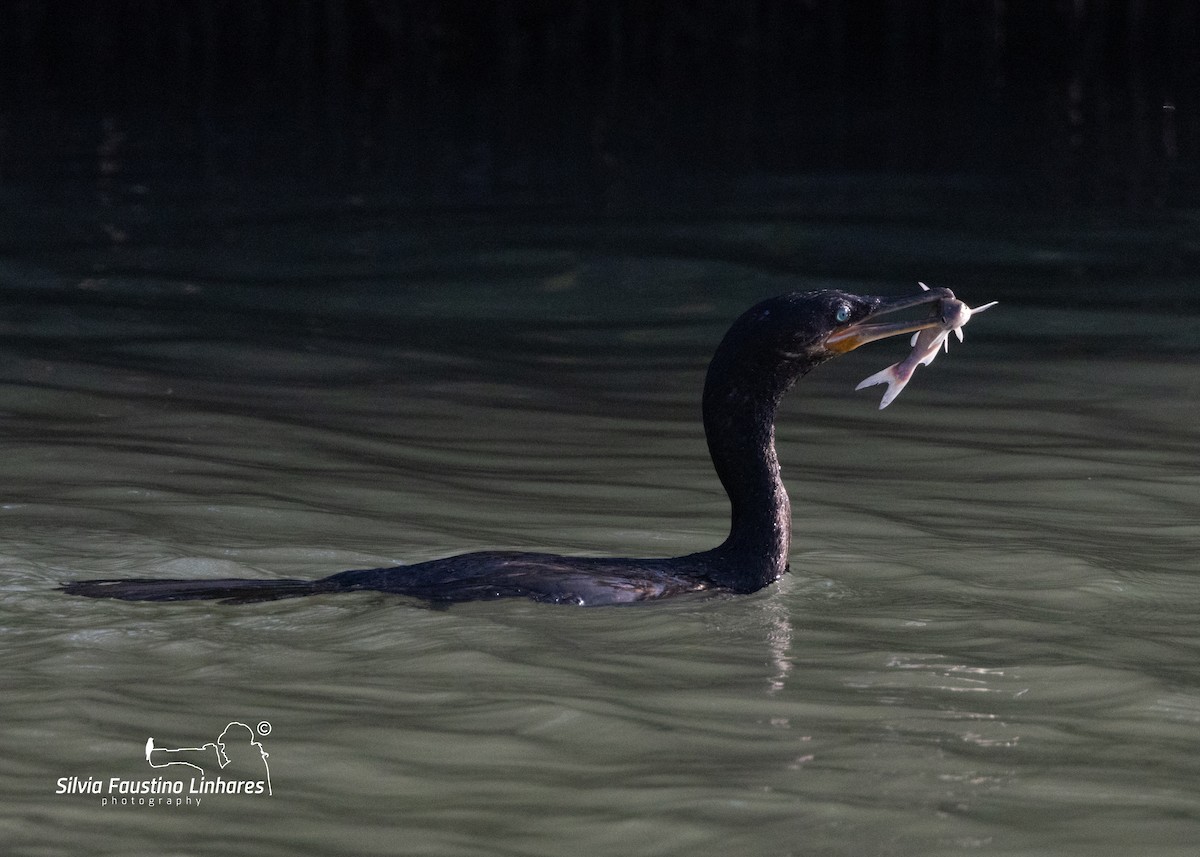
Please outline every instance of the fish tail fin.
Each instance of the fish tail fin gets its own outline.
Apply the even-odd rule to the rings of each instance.
[[[222,603],[238,604],[305,596],[327,591],[331,588],[320,580],[279,579],[273,580],[250,579],[177,580],[169,579],[100,579],[64,583],[58,589],[67,594],[93,598],[108,598],[129,601],[155,601],[218,600]]]
[[[905,376],[898,371],[899,363],[896,363],[868,377],[858,384],[855,389],[859,390],[872,386],[885,383],[889,386],[882,399],[879,408],[882,409],[888,406],[900,393],[906,385],[911,375]]]

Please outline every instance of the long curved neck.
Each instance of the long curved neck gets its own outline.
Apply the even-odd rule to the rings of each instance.
[[[731,528],[727,540],[710,554],[717,560],[715,573],[720,583],[742,591],[754,591],[779,578],[787,569],[791,530],[791,504],[783,484],[774,443],[774,421],[780,399],[790,384],[778,378],[758,376],[719,354],[710,366],[703,397],[703,422],[713,464],[731,503]]]

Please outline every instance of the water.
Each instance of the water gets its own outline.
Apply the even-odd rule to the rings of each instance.
[[[251,846],[256,854],[816,854],[843,855],[1192,854],[1200,837],[1197,521],[1200,322],[1186,221],[1017,217],[987,209],[941,212],[937,188],[878,188],[910,200],[904,216],[852,215],[823,184],[806,211],[662,221],[575,220],[548,215],[422,217],[398,203],[285,195],[266,203],[103,198],[82,205],[18,195],[0,267],[0,486],[0,835],[8,854],[227,854]],[[903,342],[877,344],[816,370],[787,400],[779,424],[780,453],[796,516],[791,575],[758,595],[589,610],[500,601],[436,610],[389,597],[343,596],[246,606],[129,604],[66,598],[52,589],[61,580],[100,576],[309,576],[495,547],[664,556],[708,547],[724,536],[726,507],[706,457],[697,404],[706,360],[728,322],[755,299],[791,289],[836,286],[864,293],[904,293],[917,279],[954,287],[968,303],[1002,300],[885,411],[854,383],[904,354]],[[106,806],[97,794],[55,794],[59,777],[148,779],[144,746],[199,747],[235,720],[262,729],[273,795],[206,797],[199,806]]]

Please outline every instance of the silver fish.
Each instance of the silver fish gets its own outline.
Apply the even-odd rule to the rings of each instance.
[[[981,312],[997,304],[997,300],[973,309],[957,299],[948,298],[940,301],[941,321],[940,326],[918,331],[911,339],[912,351],[904,360],[868,377],[858,384],[855,389],[860,390],[870,386],[886,383],[888,387],[882,398],[879,409],[887,407],[903,390],[918,366],[930,364],[942,349],[949,350],[948,337],[952,330],[961,343],[964,338],[962,329],[974,313]],[[929,290],[925,283],[919,283],[922,289]]]

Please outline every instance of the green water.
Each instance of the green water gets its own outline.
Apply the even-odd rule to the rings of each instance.
[[[1009,220],[991,211],[852,216],[836,211],[640,222],[512,215],[427,218],[359,200],[287,200],[255,207],[124,205],[80,211],[27,199],[8,223],[0,285],[0,837],[8,854],[835,855],[1193,854],[1200,839],[1199,478],[1200,306],[1186,260],[1195,248],[1186,221]],[[906,353],[902,341],[876,344],[816,370],[787,399],[777,431],[795,516],[792,574],[760,594],[591,610],[497,601],[434,610],[399,599],[359,594],[244,606],[132,604],[65,598],[56,582],[94,576],[310,576],[494,547],[663,556],[705,548],[724,537],[727,508],[704,451],[697,404],[706,361],[728,322],[759,297],[830,285],[862,293],[905,294],[919,279],[953,288],[971,304],[1002,300],[884,411],[854,384]],[[197,806],[104,806],[101,794],[55,794],[59,778],[151,778],[143,746],[198,747],[235,720],[262,727],[274,794],[208,796]]]

